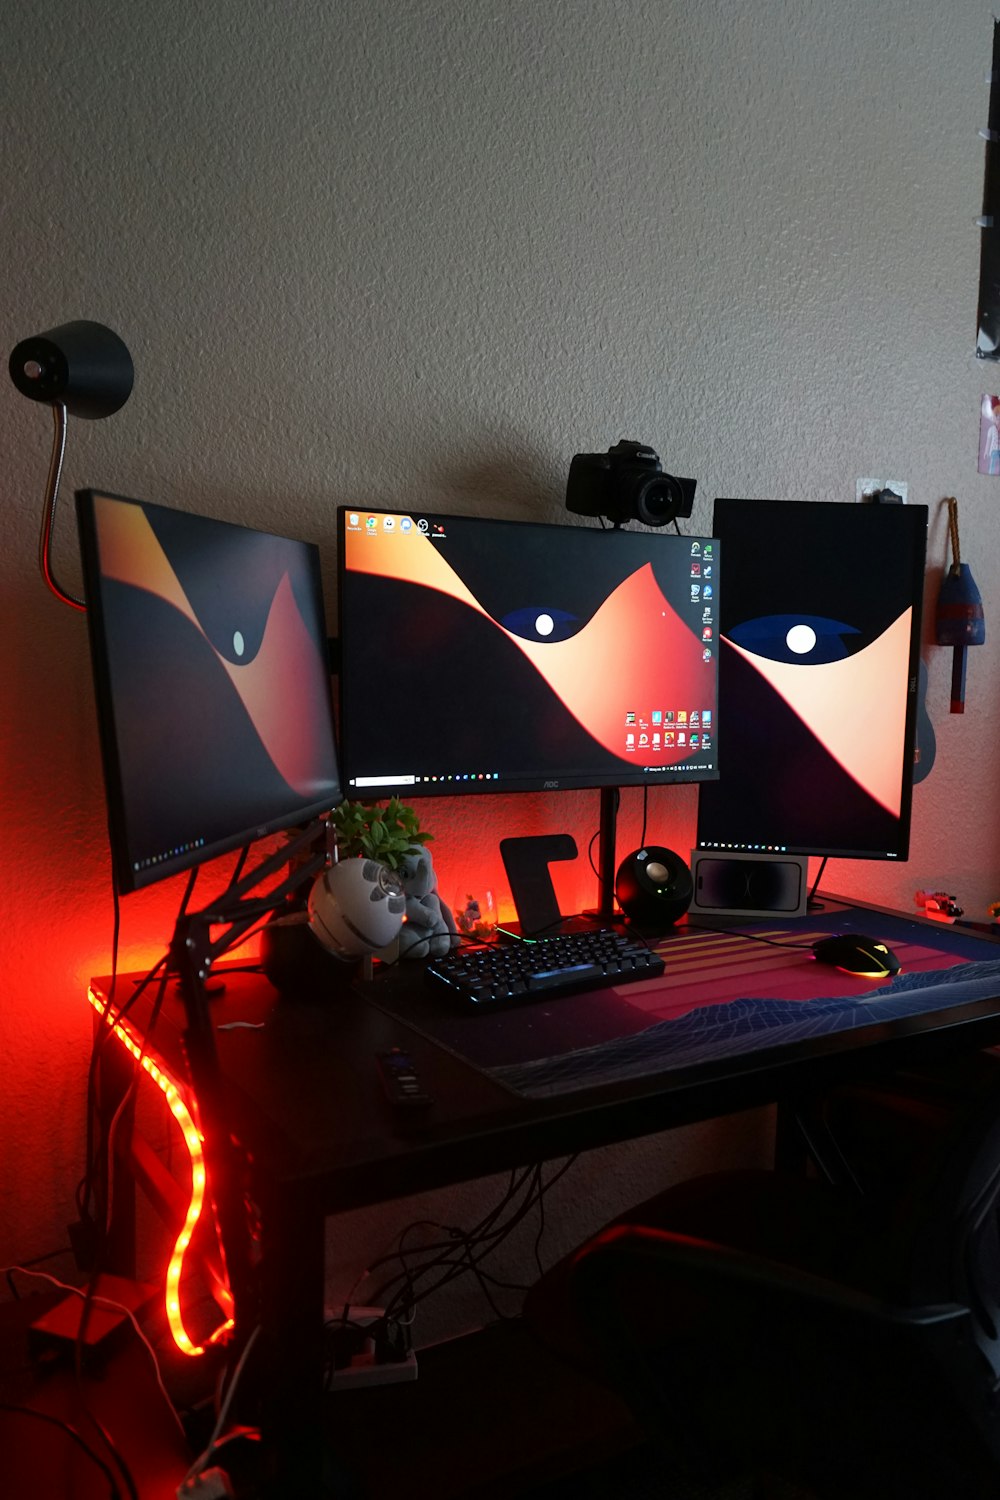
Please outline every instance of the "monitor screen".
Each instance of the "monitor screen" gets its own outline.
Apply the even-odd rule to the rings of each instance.
[[[76,497],[115,877],[122,892],[146,886],[241,845],[324,812],[341,800],[334,740],[330,681],[318,553],[314,546],[212,519],[108,494],[81,490]]]
[[[926,506],[722,499],[715,504],[714,529],[729,560],[720,612],[720,781],[699,791],[697,848],[904,860],[908,853],[927,520]]]
[[[716,775],[717,625],[720,549],[713,539],[649,532],[526,523],[425,513],[344,508],[339,512],[341,746],[346,792],[357,797],[440,795],[705,780]]]

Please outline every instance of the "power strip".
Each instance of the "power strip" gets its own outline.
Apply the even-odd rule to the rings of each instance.
[[[353,1354],[350,1363],[330,1372],[329,1389],[334,1391],[379,1386],[417,1380],[417,1356],[411,1349],[403,1359],[377,1361],[373,1340],[366,1340],[363,1347]],[[356,1328],[379,1322],[385,1311],[381,1308],[352,1306],[347,1309],[348,1325]],[[324,1323],[335,1324],[343,1318],[345,1309],[341,1307],[324,1309]]]

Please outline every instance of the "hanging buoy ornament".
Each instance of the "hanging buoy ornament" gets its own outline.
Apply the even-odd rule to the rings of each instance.
[[[966,648],[985,643],[985,622],[982,600],[968,564],[961,562],[957,518],[957,500],[951,496],[947,501],[949,509],[949,526],[953,558],[952,565],[942,582],[936,612],[936,644],[954,647],[950,709],[951,713],[963,713],[965,705]]]

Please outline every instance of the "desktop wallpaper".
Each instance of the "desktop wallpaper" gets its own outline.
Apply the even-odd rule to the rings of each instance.
[[[416,777],[416,789],[462,792],[475,780],[497,791],[651,780],[695,780],[715,773],[717,548],[712,539],[447,517],[347,510],[342,515],[344,565],[341,579],[342,743],[346,780],[353,790],[363,790],[365,779]],[[396,732],[387,736],[378,705],[386,703]]]
[[[79,502],[105,773],[118,874],[125,889],[150,882],[260,834],[304,818],[306,809],[331,806],[339,798],[321,596],[314,548],[305,544],[198,516],[116,497],[84,493]]]
[[[785,501],[718,500],[713,523],[731,557],[721,611],[720,704],[720,781],[699,793],[698,846],[905,857],[908,836],[917,660],[927,516],[926,507]]]

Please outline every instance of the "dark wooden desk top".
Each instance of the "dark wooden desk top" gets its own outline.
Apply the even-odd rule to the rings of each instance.
[[[326,1213],[371,1203],[778,1100],[825,1081],[844,1068],[873,1071],[927,1048],[967,1049],[1000,1042],[1000,977],[994,994],[943,1008],[933,1001],[905,1016],[813,1032],[784,1044],[780,1026],[759,1045],[673,1066],[661,1059],[652,1073],[605,1083],[598,1079],[556,1097],[530,1098],[513,1091],[461,1051],[461,1029],[436,1035],[419,965],[381,970],[370,984],[357,986],[350,971],[333,965],[330,989],[324,996],[280,997],[260,974],[219,966],[226,987],[210,1002],[232,1126],[265,1179],[284,1191],[309,1193]],[[375,1055],[394,1046],[408,1051],[435,1103],[427,1112],[409,1117],[389,1107],[379,1083]],[[185,1078],[183,1000],[171,981],[150,1044],[176,1078]],[[865,926],[892,919],[930,944],[950,942],[966,961],[1000,955],[987,939],[867,908]],[[153,995],[144,992],[127,1014],[139,1032],[148,1022]],[[539,1024],[535,1006],[508,1013],[511,1029]],[[118,979],[117,1004],[125,1006],[135,987],[136,975]],[[573,997],[555,1003],[571,1008]]]

